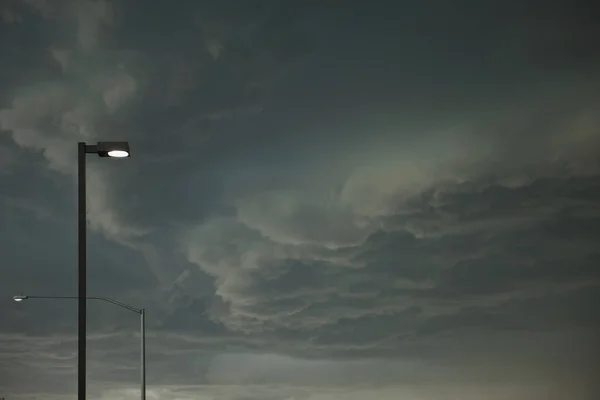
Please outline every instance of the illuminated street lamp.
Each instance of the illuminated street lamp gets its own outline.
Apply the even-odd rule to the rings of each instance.
[[[78,145],[78,297],[78,400],[86,400],[86,349],[87,315],[87,238],[86,197],[86,154],[96,154],[101,157],[122,158],[130,157],[130,150],[128,142],[99,142],[95,145],[89,145],[84,142],[79,142]],[[26,297],[19,300],[15,299],[17,301],[23,301]]]

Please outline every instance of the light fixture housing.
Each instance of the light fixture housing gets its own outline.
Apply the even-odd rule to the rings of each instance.
[[[13,300],[16,302],[22,302],[22,301],[27,299],[28,297],[29,296],[21,295],[15,295],[17,296],[13,296]]]
[[[96,147],[96,151],[99,157],[104,157],[121,158],[125,158],[130,157],[130,147],[128,142],[98,142]]]

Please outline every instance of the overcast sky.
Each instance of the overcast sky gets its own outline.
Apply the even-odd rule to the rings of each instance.
[[[404,1],[222,0],[0,0],[0,397],[12,400],[75,398],[76,390],[76,301],[32,300],[16,305],[11,298],[16,294],[64,296],[77,295],[76,148],[77,141],[129,140],[133,157],[121,161],[88,156],[89,295],[107,296],[147,310],[148,399],[199,400],[592,400],[598,395],[600,312],[600,32],[598,11],[582,1],[408,0]],[[135,314],[106,303],[89,302],[88,393],[93,400],[139,399],[139,322]]]

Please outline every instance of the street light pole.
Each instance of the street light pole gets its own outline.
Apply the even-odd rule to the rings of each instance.
[[[146,400],[146,364],[145,360],[146,356],[146,342],[145,344],[146,330],[145,317],[146,313],[146,309],[138,309],[113,299],[105,297],[88,296],[85,300],[98,300],[108,302],[136,313],[140,315],[141,327],[140,335],[141,353],[141,363],[140,367],[141,371],[141,400]],[[14,302],[21,302],[28,299],[74,299],[79,300],[79,297],[71,296],[34,296],[18,295],[13,297]]]
[[[141,400],[146,400],[146,359],[145,327],[145,309],[140,309],[141,323],[141,366],[140,370],[141,376]]]
[[[79,142],[78,145],[78,400],[86,400],[86,343],[87,321],[87,231],[86,204],[86,154],[96,154],[101,157],[114,157],[118,158],[129,157],[130,154],[128,142],[100,142],[95,145],[88,145],[84,142]]]
[[[78,400],[86,400],[86,343],[87,321],[87,236],[86,199],[86,144],[80,141],[78,144],[78,387]]]

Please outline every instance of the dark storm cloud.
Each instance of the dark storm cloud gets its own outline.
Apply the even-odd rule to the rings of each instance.
[[[555,388],[585,400],[585,380],[597,367],[592,358],[599,326],[592,307],[598,299],[599,142],[596,11],[577,2],[508,4],[497,2],[316,3],[296,2],[143,2],[107,1],[26,1],[3,2],[1,32],[0,183],[11,190],[2,192],[2,292],[61,295],[75,291],[75,253],[73,183],[75,141],[124,138],[132,142],[134,157],[121,163],[89,158],[89,208],[90,236],[90,291],[148,308],[149,394],[156,397],[245,399],[328,399],[423,397],[547,398]],[[74,306],[48,302],[13,304],[8,295],[0,310],[8,323],[2,325],[0,385],[16,396],[46,391],[57,395],[73,389]],[[94,302],[90,318],[90,391],[95,398],[125,398],[139,395],[130,383],[137,379],[137,316]],[[21,378],[27,373],[40,389]]]
[[[234,237],[248,228],[231,222],[215,224],[208,230],[217,241],[213,246],[202,233],[202,268],[206,269],[223,255],[219,268],[208,273],[231,277],[227,269],[231,262],[238,263],[243,268],[231,270],[237,275],[231,287],[241,298],[252,299],[252,313],[269,310],[263,302],[286,301],[282,309],[295,310],[292,319],[300,321],[301,311],[312,302],[318,302],[343,294],[347,297],[361,297],[361,290],[365,290],[363,298],[386,290],[390,293],[409,292],[419,298],[452,298],[487,297],[522,292],[533,286],[541,284],[580,284],[598,279],[594,261],[598,255],[595,249],[596,236],[588,227],[597,211],[597,194],[589,189],[596,186],[595,180],[588,178],[548,179],[542,178],[526,186],[514,188],[494,184],[472,193],[471,189],[482,185],[461,184],[458,190],[439,191],[435,203],[426,192],[420,196],[423,207],[415,207],[415,200],[410,200],[409,211],[402,209],[402,217],[391,216],[392,222],[387,223],[390,233],[373,231],[363,247],[352,244],[344,250],[315,249],[314,245],[301,245],[303,238],[290,238],[284,235],[291,232],[302,234],[294,227],[256,226],[266,237],[255,236],[254,243]],[[276,216],[277,207],[263,209],[269,215]],[[224,230],[222,236],[215,235],[220,225]],[[319,262],[301,262],[309,259],[324,260]]]
[[[274,73],[282,73],[295,56],[283,53],[303,49],[302,35],[295,30],[294,20],[302,16],[287,18],[287,24],[276,23],[283,10],[266,3],[248,13],[245,6],[232,8],[225,5],[204,9],[192,2],[179,9],[159,3],[145,8],[147,18],[135,33],[123,26],[101,41],[102,29],[114,28],[121,18],[137,18],[137,9],[126,3],[81,2],[81,9],[67,10],[67,3],[26,2],[19,5],[23,11],[30,5],[38,14],[28,15],[26,19],[42,16],[45,21],[67,21],[78,29],[79,48],[70,48],[71,43],[53,35],[43,49],[47,83],[40,85],[40,79],[30,79],[26,88],[10,88],[18,93],[17,100],[3,112],[3,127],[14,134],[19,145],[42,148],[52,167],[64,171],[72,169],[73,145],[67,141],[67,136],[92,135],[99,138],[113,138],[118,135],[137,143],[138,165],[118,166],[90,164],[90,181],[90,217],[94,226],[109,236],[130,242],[132,238],[156,229],[202,217],[199,201],[189,194],[189,188],[200,185],[216,195],[219,187],[210,188],[213,177],[199,175],[192,171],[213,169],[216,159],[198,146],[215,133],[215,123],[224,118],[229,119],[238,111],[259,109],[261,99],[255,95],[258,87],[268,85]],[[160,190],[167,196],[156,200],[156,180],[166,172],[178,176]],[[202,209],[221,208],[218,196],[204,196]],[[45,135],[56,133],[55,122],[61,122],[62,138],[50,140]],[[143,33],[160,32],[160,42],[144,36],[144,45],[138,41]],[[214,45],[227,46],[217,55],[206,42],[210,39]],[[162,100],[182,96],[181,104],[163,104]],[[91,32],[84,27],[90,17],[95,27]],[[290,39],[271,42],[273,36]],[[13,29],[19,32],[26,30],[20,25]],[[139,179],[139,175],[156,177],[151,179]],[[182,157],[190,161],[172,163]],[[65,73],[60,77],[58,65]],[[181,20],[175,27],[172,20]],[[91,54],[88,46],[95,46]],[[224,96],[219,102],[216,96]]]
[[[433,334],[440,333],[445,330],[452,331],[474,328],[481,330],[495,330],[552,331],[567,326],[575,329],[599,329],[599,322],[593,306],[600,295],[600,286],[592,285],[560,293],[537,296],[533,295],[525,299],[509,300],[499,306],[486,308],[477,306],[465,308],[453,316],[435,317],[423,324],[421,329],[424,334]]]
[[[256,88],[269,84],[276,74],[281,74],[296,57],[285,52],[303,54],[307,51],[301,43],[305,35],[298,31],[296,21],[302,16],[287,16],[285,25],[277,21],[286,10],[267,2],[250,7],[241,4],[203,7],[191,2],[182,3],[183,7],[172,7],[156,2],[145,7],[144,24],[132,32],[125,26],[118,28],[108,43],[95,43],[95,52],[91,54],[80,48],[71,49],[68,41],[57,39],[45,58],[47,69],[56,71],[58,64],[64,69],[64,79],[55,73],[45,85],[36,84],[27,88],[12,107],[4,112],[4,125],[17,136],[19,131],[33,126],[23,126],[19,119],[27,111],[18,105],[34,99],[26,96],[35,94],[60,101],[51,109],[39,110],[28,118],[40,117],[62,119],[63,129],[72,128],[74,132],[103,137],[114,136],[116,132],[140,143],[136,149],[145,173],[156,175],[169,167],[163,163],[154,169],[143,161],[170,159],[187,149],[196,148],[215,132],[214,122],[223,118],[230,119],[237,110],[261,109],[260,97],[255,96]],[[120,18],[138,18],[137,9],[132,3],[81,2],[81,10],[64,10],[69,3],[24,2],[50,20],[75,19],[75,25],[81,27],[89,11],[98,27],[117,24]],[[190,153],[183,156],[201,159],[191,164],[198,168],[210,167],[211,154],[204,151],[197,155]],[[120,218],[145,219],[145,212],[137,206],[123,209]],[[57,151],[65,155],[66,149],[46,152],[52,163],[63,163]],[[146,199],[141,205],[150,203],[152,184],[146,191],[142,186],[137,192]],[[182,103],[171,105],[160,102],[173,96],[186,96]],[[220,54],[216,54],[207,43],[210,38],[224,48]],[[179,194],[182,189],[177,184],[189,185],[184,176],[171,188]],[[184,163],[172,172],[190,171],[190,164]],[[39,143],[19,143],[25,146],[44,146],[42,138]],[[159,40],[150,40],[152,32],[160,32]],[[71,84],[74,80],[92,87],[78,87]],[[85,103],[72,109],[73,100]],[[127,171],[134,176],[142,172],[136,169]],[[40,128],[45,121],[38,119],[36,127]],[[200,82],[185,81],[187,76]],[[114,180],[114,173],[107,178]],[[176,26],[172,20],[180,20]]]

